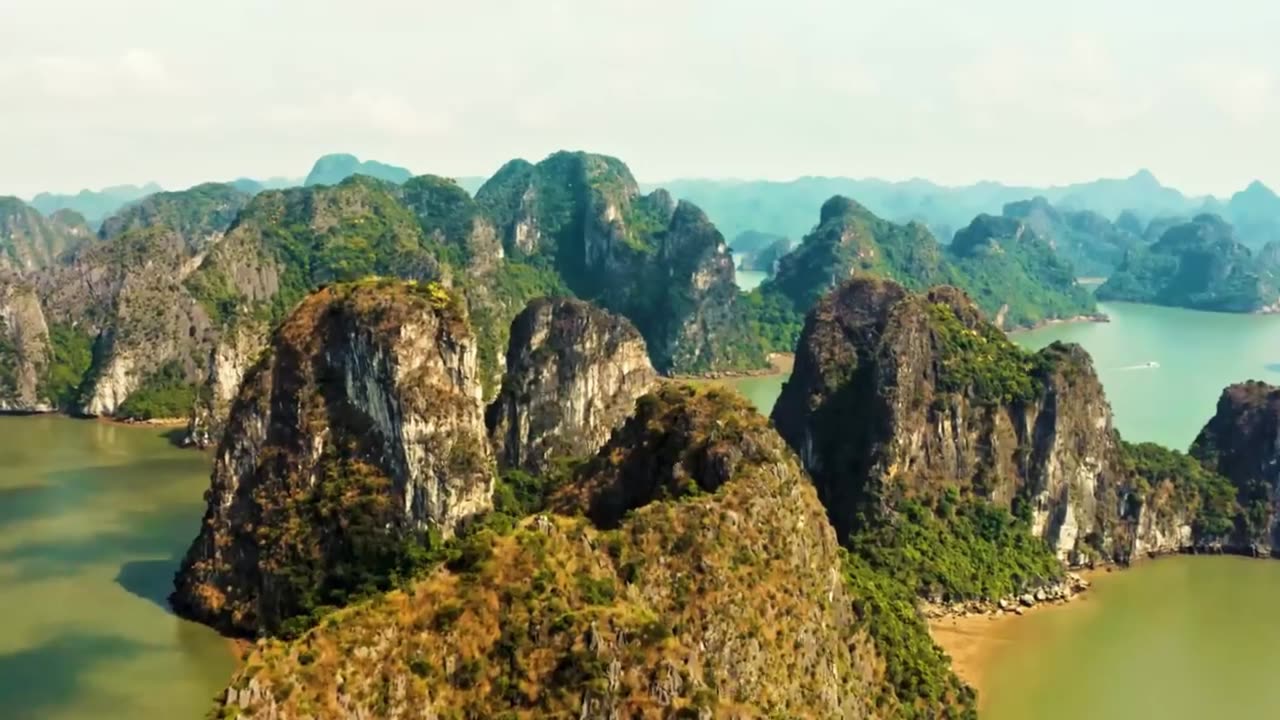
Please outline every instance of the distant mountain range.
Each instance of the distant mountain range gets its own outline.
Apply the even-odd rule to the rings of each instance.
[[[805,177],[790,181],[676,180],[660,184],[675,196],[699,204],[728,238],[750,230],[790,237],[801,237],[811,229],[815,211],[834,194],[853,198],[875,214],[898,222],[917,221],[926,224],[941,242],[949,242],[956,231],[981,214],[1000,214],[1006,205],[1041,197],[1063,212],[1092,212],[1116,221],[1124,213],[1143,227],[1154,219],[1167,218],[1184,221],[1206,212],[1218,214],[1237,227],[1241,241],[1255,248],[1280,237],[1280,197],[1259,181],[1225,201],[1213,197],[1190,196],[1163,184],[1149,171],[1143,170],[1125,179],[1105,179],[1054,187],[1016,186],[987,181],[965,186],[947,187],[920,178],[900,182],[834,177]]]
[[[241,192],[254,195],[266,190],[273,190],[304,186],[335,185],[356,174],[366,175],[398,184],[406,182],[413,175],[408,169],[372,160],[362,161],[352,154],[331,154],[320,157],[305,177],[274,177],[267,179],[239,178],[227,183]],[[110,187],[95,191],[86,189],[74,194],[39,193],[28,203],[46,217],[60,210],[72,210],[82,215],[89,226],[95,229],[107,218],[129,205],[166,189],[156,183],[152,182],[142,185],[123,185]],[[473,196],[486,179],[482,177],[457,178],[457,183]]]
[[[891,181],[842,177],[804,177],[789,181],[678,179],[663,183],[641,183],[645,192],[660,188],[700,206],[728,239],[751,231],[790,238],[802,237],[813,228],[813,220],[822,204],[834,195],[853,198],[873,213],[896,222],[920,221],[944,244],[979,214],[1001,214],[1006,206],[1040,197],[1065,214],[1088,212],[1133,228],[1170,227],[1207,212],[1218,215],[1235,226],[1240,242],[1255,248],[1280,238],[1280,196],[1258,180],[1226,199],[1187,195],[1160,182],[1149,170],[1142,170],[1125,179],[1104,179],[1052,187],[1019,186],[986,181],[964,186],[946,186],[922,179]],[[275,177],[265,180],[239,178],[229,184],[250,195],[266,190],[299,186],[334,185],[357,173],[400,184],[413,175],[409,169],[347,154],[321,156],[304,178]],[[92,229],[124,206],[163,189],[158,184],[124,185],[73,194],[40,193],[29,203],[46,216],[64,208],[80,213]],[[473,196],[486,178],[462,177],[456,182]]]

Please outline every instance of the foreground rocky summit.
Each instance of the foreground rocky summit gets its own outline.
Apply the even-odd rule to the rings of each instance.
[[[485,533],[473,538],[462,560],[379,600],[348,609],[292,644],[262,644],[225,693],[223,714],[247,718],[358,717],[803,717],[826,718],[898,717],[900,709],[884,686],[883,663],[854,611],[854,597],[841,578],[838,544],[816,495],[790,450],[742,398],[719,392],[668,385],[639,402],[637,414],[551,503],[560,512],[533,516],[504,537]],[[927,716],[945,716],[946,709],[935,705]]]
[[[988,321],[962,292],[942,286],[921,296],[883,279],[854,278],[821,301],[809,315],[797,352],[796,367],[774,410],[772,419],[811,473],[838,531],[845,537],[883,521],[884,512],[923,504],[927,509],[917,522],[935,514],[949,524],[951,509],[975,500],[1025,521],[1027,531],[1048,543],[1056,556],[1071,563],[1128,558],[1191,547],[1205,505],[1199,487],[1203,478],[1174,471],[1194,463],[1173,453],[1164,466],[1150,460],[1151,447],[1123,444],[1113,429],[1110,410],[1088,355],[1079,346],[1055,344],[1033,354],[1019,349]]]
[[[378,590],[378,583],[405,561],[406,548],[431,532],[447,538],[462,522],[490,508],[494,477],[493,463],[484,428],[475,344],[458,297],[433,284],[369,281],[324,289],[305,300],[275,332],[269,350],[248,374],[235,401],[226,438],[218,450],[202,529],[183,563],[172,602],[181,613],[236,634],[277,630],[284,621],[323,605],[340,604],[350,592]]]
[[[642,337],[629,321],[581,301],[569,299],[540,299],[532,301],[513,323],[506,364],[507,372],[501,391],[486,415],[499,464],[537,474],[546,470],[554,457],[585,457],[597,451],[634,410],[636,400],[657,381]]]

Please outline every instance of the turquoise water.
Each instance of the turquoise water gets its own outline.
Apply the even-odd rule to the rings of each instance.
[[[1012,335],[1015,342],[1036,349],[1056,340],[1079,343],[1091,354],[1115,416],[1116,425],[1128,440],[1157,442],[1185,450],[1212,414],[1222,390],[1229,384],[1251,379],[1280,383],[1280,316],[1224,314],[1129,304],[1104,304],[1099,308],[1111,317],[1110,323],[1081,323],[1058,325]],[[1159,367],[1145,367],[1152,362]]]

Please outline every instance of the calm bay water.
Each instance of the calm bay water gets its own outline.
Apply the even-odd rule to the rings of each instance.
[[[1176,557],[1102,576],[1082,601],[1000,624],[998,643],[983,666],[982,717],[988,720],[1128,720],[1136,718],[1186,719],[1280,717],[1280,684],[1274,683],[1274,668],[1280,665],[1280,622],[1274,621],[1274,608],[1280,607],[1280,562],[1226,557]],[[1113,322],[1059,325],[1014,335],[1016,342],[1035,349],[1057,340],[1079,343],[1091,353],[1123,436],[1185,450],[1210,416],[1224,386],[1256,378],[1280,384],[1280,316],[1225,315],[1139,305],[1117,304],[1102,307]],[[731,380],[767,415],[782,385],[781,377]]]
[[[1161,559],[1100,577],[1090,591],[1075,603],[1034,613],[1000,625],[999,645],[985,666],[980,701],[983,720],[1130,720],[1134,719],[1189,720],[1280,717],[1280,684],[1275,682],[1275,668],[1280,659],[1280,622],[1275,621],[1274,610],[1280,600],[1280,561],[1224,557],[1179,557]]]
[[[1028,348],[1039,348],[1055,340],[1078,343],[1090,352],[1114,412],[1117,427],[1128,440],[1152,441],[1185,450],[1213,414],[1219,394],[1231,383],[1254,379],[1280,384],[1280,315],[1245,315],[1210,313],[1132,304],[1105,304],[1099,308],[1111,318],[1111,323],[1080,323],[1057,325],[1014,335],[1014,340]]]
[[[202,717],[234,668],[230,645],[208,628],[175,618],[164,603],[179,557],[198,530],[209,469],[207,455],[173,448],[158,429],[127,427],[55,417],[0,417],[0,717],[16,720],[161,720]]]

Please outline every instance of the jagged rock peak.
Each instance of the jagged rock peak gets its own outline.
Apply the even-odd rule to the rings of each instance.
[[[909,496],[931,497],[950,487],[1010,510],[1018,497],[1030,504],[1032,529],[1066,558],[1081,550],[1085,535],[1097,531],[1106,551],[1113,551],[1109,533],[1119,520],[1097,498],[1120,480],[1111,463],[1117,451],[1110,410],[1087,354],[1077,347],[1056,344],[1034,355],[1018,348],[990,323],[962,291],[942,286],[919,296],[888,280],[856,276],[825,297],[809,314],[798,346],[795,370],[772,413],[775,424],[811,472],[839,533],[855,531],[859,517]]]
[[[898,715],[883,686],[884,661],[857,623],[852,596],[841,578],[839,547],[808,481],[778,435],[735,393],[668,385],[641,400],[637,417],[627,423],[576,482],[589,508],[596,493],[625,496],[633,510],[605,532],[585,518],[543,513],[527,520],[507,536],[491,537],[470,565],[440,571],[406,590],[344,612],[295,644],[265,643],[248,663],[263,670],[234,679],[222,705],[243,719],[296,720],[329,702],[351,717],[435,717],[463,707],[474,717],[573,717],[594,720],[635,716],[868,718]],[[494,692],[497,687],[520,688],[520,692]]]
[[[1191,454],[1210,469],[1223,475],[1235,485],[1244,510],[1241,545],[1251,545],[1260,554],[1273,554],[1280,545],[1280,523],[1276,514],[1277,500],[1280,496],[1280,388],[1260,381],[1250,381],[1229,386],[1222,392],[1214,415],[1203,428],[1192,445]]]
[[[431,532],[448,537],[463,522],[491,507],[494,463],[485,434],[474,341],[458,297],[433,283],[371,280],[325,288],[306,298],[275,332],[267,353],[247,375],[236,400],[214,466],[204,523],[181,568],[173,601],[179,612],[230,632],[245,633],[276,630],[289,619],[386,581],[417,537]]]
[[[579,300],[542,298],[530,302],[512,324],[506,374],[500,393],[487,412],[488,426],[500,464],[540,474],[554,458],[585,457],[595,452],[635,409],[635,401],[657,381],[642,337],[629,320]]]

